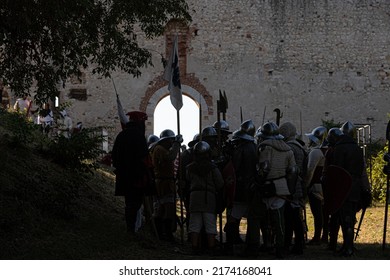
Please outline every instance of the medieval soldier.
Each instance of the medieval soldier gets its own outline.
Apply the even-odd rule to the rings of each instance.
[[[155,217],[155,223],[161,240],[174,241],[173,233],[176,229],[176,189],[174,171],[175,173],[174,163],[179,153],[183,139],[180,134],[175,136],[174,131],[168,129],[161,131],[160,139],[154,147],[152,155],[152,160],[154,168],[158,207]]]
[[[239,228],[241,219],[247,216],[248,212],[248,192],[254,181],[256,170],[256,147],[254,140],[255,127],[251,119],[241,123],[241,128],[233,133],[233,137],[234,147],[232,157],[232,161],[235,172],[236,182],[233,202],[232,207],[227,209],[227,221],[224,230],[226,233],[226,248],[230,253],[233,252],[233,245],[235,244],[244,243],[240,237]]]
[[[147,115],[143,112],[134,111],[128,113],[129,117],[129,121],[126,125],[125,129],[119,133],[115,140],[112,152],[112,159],[115,170],[116,178],[115,191],[115,195],[125,197],[125,218],[128,232],[132,234],[135,233],[135,225],[138,211],[143,203],[145,189],[148,183],[147,170],[149,168],[147,164],[148,152],[147,143],[145,137],[145,120],[147,120]]]
[[[218,147],[218,137],[217,132],[215,128],[211,126],[206,126],[202,131],[201,136],[201,140],[207,142],[210,146],[210,150],[212,159],[214,160],[218,158],[219,154]]]
[[[293,152],[298,169],[298,175],[295,185],[295,190],[291,195],[289,201],[286,202],[285,207],[285,247],[287,251],[292,243],[292,237],[294,232],[294,245],[290,252],[294,254],[303,254],[304,231],[302,215],[303,209],[305,206],[305,200],[303,186],[303,179],[306,169],[307,151],[296,138],[297,134],[296,128],[291,122],[285,122],[280,127],[280,134],[284,137],[284,141],[289,145]]]
[[[284,258],[285,231],[284,210],[286,201],[291,194],[289,188],[287,177],[292,176],[297,173],[296,163],[294,158],[294,154],[290,147],[283,141],[283,137],[279,132],[279,128],[274,122],[267,122],[257,131],[258,143],[258,171],[261,176],[262,182],[260,194],[263,196],[262,200],[265,204],[267,212],[268,213],[273,235],[275,236],[275,254],[277,258]]]
[[[184,203],[186,209],[188,209],[189,197],[189,187],[185,179],[186,177],[186,166],[193,162],[194,158],[194,145],[200,141],[200,136],[197,132],[191,141],[188,142],[188,148],[184,150],[181,154],[180,163],[181,165],[180,170],[182,173],[181,177],[183,180],[180,185],[181,190],[180,188],[179,194]]]
[[[213,126],[217,132],[218,138],[218,145],[221,151],[220,152],[222,156],[226,158],[230,158],[232,153],[232,148],[231,143],[229,139],[229,135],[233,134],[231,133],[229,128],[229,124],[224,120],[219,120],[221,121],[216,121],[213,125]]]
[[[221,213],[227,208],[232,208],[233,204],[234,194],[236,186],[236,182],[234,166],[232,161],[233,147],[231,140],[229,139],[229,135],[233,133],[229,129],[229,124],[224,120],[219,120],[214,123],[213,126],[217,132],[218,142],[218,152],[219,156],[214,160],[221,172],[225,182],[223,190],[221,193],[222,197],[220,195],[218,200],[219,202],[218,212]]]
[[[152,134],[148,136],[147,143],[148,149],[150,150],[152,149],[154,145],[158,144],[157,143],[160,139],[159,137],[153,134]]]
[[[227,183],[229,179],[229,174],[224,170],[226,165],[228,162],[229,158],[223,155],[222,146],[219,142],[220,138],[221,130],[217,131],[213,126],[206,126],[202,131],[202,140],[209,144],[210,148],[211,158],[217,166],[222,174],[225,181]],[[224,211],[226,207],[226,202],[223,200],[225,199],[224,194],[225,186],[224,189],[219,191],[217,195],[217,213],[220,214]],[[226,129],[224,133],[226,135]]]
[[[362,183],[362,178],[365,166],[363,152],[354,139],[356,136],[356,129],[351,122],[346,122],[341,128],[343,134],[334,147],[333,154],[333,164],[343,168],[352,176],[352,185],[351,190],[347,196],[339,211],[339,215],[343,238],[343,245],[340,254],[347,257],[353,255],[354,251],[353,243],[354,241],[354,226],[356,219],[356,213],[358,210],[358,205],[361,198],[362,188],[364,187]]]
[[[339,128],[335,127],[329,130],[326,140],[328,144],[328,148],[325,154],[325,161],[323,169],[322,177],[324,198],[324,211],[325,217],[329,216],[329,240],[328,249],[335,252],[337,245],[337,241],[340,224],[338,211],[336,212],[330,211],[331,206],[334,204],[334,201],[340,201],[344,199],[343,197],[339,197],[340,194],[332,195],[330,188],[339,189],[339,186],[331,186],[327,184],[328,172],[328,167],[334,164],[333,155],[334,147],[338,142],[343,134],[343,132]],[[337,192],[337,190],[334,191]]]
[[[192,249],[195,254],[199,253],[201,249],[200,234],[203,228],[207,237],[207,242],[209,250],[213,255],[215,248],[215,237],[217,233],[216,222],[216,196],[218,192],[223,186],[224,182],[221,173],[216,165],[211,161],[211,150],[209,144],[203,141],[199,141],[194,147],[194,161],[186,167],[186,178],[189,183],[190,196],[189,211],[190,209],[189,230],[191,237]]]
[[[200,141],[200,136],[197,132],[192,139],[188,144],[188,148],[181,153],[180,164],[181,179],[179,186],[178,195],[179,193],[180,198],[183,202],[186,212],[186,216],[183,222],[187,227],[187,233],[188,231],[189,222],[190,216],[189,206],[190,198],[190,183],[186,179],[186,167],[193,162],[194,158],[194,145]],[[188,240],[191,238],[188,236]]]
[[[322,147],[322,145],[327,135],[327,128],[320,126],[313,129],[311,133],[306,133],[306,135],[309,139],[309,151],[307,167],[307,172],[304,180],[305,188],[307,189],[310,207],[314,220],[314,236],[308,243],[308,245],[319,245],[321,242],[321,233],[322,235],[322,241],[328,241],[327,223],[324,222],[324,218],[323,205],[324,201],[321,180],[322,173],[325,160],[325,156],[326,148]]]

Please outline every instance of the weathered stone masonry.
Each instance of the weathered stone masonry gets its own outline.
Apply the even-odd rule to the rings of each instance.
[[[390,0],[350,0],[346,1],[330,0],[223,0],[187,0],[194,21],[188,27],[176,22],[168,24],[166,34],[152,41],[145,40],[140,33],[140,44],[152,50],[155,65],[142,71],[142,76],[137,79],[123,73],[113,73],[113,78],[124,108],[128,110],[141,110],[149,113],[148,133],[152,133],[154,109],[160,99],[167,95],[166,82],[162,80],[163,69],[160,54],[169,52],[173,33],[179,33],[180,65],[184,92],[198,102],[198,95],[202,95],[203,126],[211,124],[216,120],[216,101],[219,89],[225,90],[229,100],[227,119],[232,129],[238,128],[240,121],[239,110],[242,106],[245,119],[253,119],[257,127],[261,125],[265,109],[265,121],[276,119],[273,109],[278,108],[284,113],[281,121],[291,121],[299,127],[300,114],[302,118],[303,132],[309,132],[324,119],[340,122],[348,120],[357,123],[372,124],[373,139],[383,137],[389,111],[390,67]],[[83,87],[87,89],[87,101],[73,101],[71,112],[74,119],[83,121],[87,125],[108,125],[114,127],[109,135],[112,141],[119,129],[114,92],[112,81],[94,76],[87,70],[84,83],[80,85],[68,84],[63,93],[65,101],[72,87]]]

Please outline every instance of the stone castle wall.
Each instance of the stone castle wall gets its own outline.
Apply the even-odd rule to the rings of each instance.
[[[284,113],[281,122],[291,121],[300,129],[301,115],[303,132],[309,132],[323,120],[346,121],[371,125],[373,139],[383,138],[389,112],[390,66],[390,0],[320,0],[316,1],[302,0],[188,0],[193,22],[186,28],[179,28],[182,76],[183,91],[197,100],[197,95],[202,95],[203,126],[212,124],[216,119],[216,101],[220,89],[225,90],[229,101],[227,119],[233,131],[240,125],[240,107],[242,107],[244,119],[252,119],[258,127],[266,120],[275,120],[274,108],[278,108]],[[151,41],[140,36],[140,44],[152,50],[154,66],[142,70],[142,77],[136,78],[124,73],[113,73],[113,78],[124,108],[128,110],[143,110],[149,114],[148,133],[152,133],[153,123],[153,111],[159,100],[167,94],[166,82],[161,79],[163,71],[160,53],[167,57],[169,32],[175,32],[174,26],[166,35]],[[87,70],[82,83],[68,83],[62,94],[62,100],[67,101],[71,88],[83,88],[87,90],[87,101],[72,100],[71,115],[75,121],[82,121],[86,125],[107,125],[113,128],[109,133],[111,142],[120,128],[116,108],[116,97],[112,80],[96,77]]]

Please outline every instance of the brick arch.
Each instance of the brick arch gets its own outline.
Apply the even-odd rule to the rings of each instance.
[[[165,32],[165,49],[166,57],[169,57],[172,46],[173,40],[176,34],[178,35],[178,49],[179,57],[180,79],[183,93],[194,100],[199,105],[199,101],[202,107],[202,128],[204,124],[209,125],[209,116],[213,116],[213,98],[197,77],[191,73],[187,73],[187,54],[191,39],[191,30],[185,22],[178,20],[172,20],[166,25]],[[155,108],[160,100],[164,97],[169,94],[167,87],[168,82],[163,79],[161,74],[150,82],[147,90],[141,100],[140,109],[148,114],[148,120],[146,128],[148,132],[152,131],[154,122],[153,120]]]
[[[206,89],[194,75],[187,74],[184,78],[181,78],[182,88],[183,94],[184,94],[194,100],[198,105],[201,104],[202,110],[202,127],[210,125],[210,120],[213,115],[213,98]],[[152,84],[147,90],[141,101],[140,107],[140,111],[145,111],[148,115],[147,132],[153,131],[154,119],[154,112],[157,105],[165,96],[169,95],[168,84],[160,75],[150,84]]]

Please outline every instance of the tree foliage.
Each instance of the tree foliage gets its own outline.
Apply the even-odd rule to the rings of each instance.
[[[376,156],[373,157],[372,164],[372,181],[371,183],[373,200],[377,202],[385,202],[386,200],[387,178],[385,174],[383,173],[383,169],[386,164],[386,162],[382,159],[384,158],[384,154],[388,152],[388,148],[386,145],[383,149],[378,152]]]
[[[171,19],[191,20],[185,0],[37,0],[0,0],[0,76],[8,83],[15,94],[19,96],[29,91],[32,85],[36,85],[36,100],[39,104],[56,95],[58,83],[73,75],[79,75],[82,68],[93,64],[93,72],[108,77],[113,70],[121,70],[136,76],[141,75],[140,68],[145,66],[152,65],[151,54],[148,50],[139,46],[135,31],[138,27],[148,39],[161,35],[167,22]]]
[[[339,122],[335,122],[334,119],[328,120],[326,120],[322,119],[322,126],[326,127],[328,130],[328,131],[332,128],[340,128],[342,125],[343,124]]]

